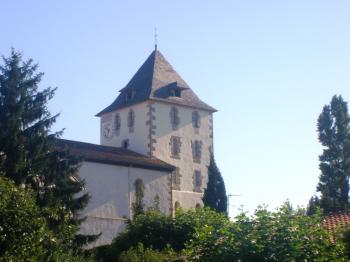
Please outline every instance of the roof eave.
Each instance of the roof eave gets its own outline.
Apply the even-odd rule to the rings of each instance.
[[[159,102],[163,102],[166,103],[179,105],[190,108],[199,109],[206,111],[212,112],[213,113],[218,112],[218,110],[210,106],[206,107],[192,105],[188,105],[180,103],[179,103],[176,101],[154,97],[152,97],[148,99],[150,100]]]

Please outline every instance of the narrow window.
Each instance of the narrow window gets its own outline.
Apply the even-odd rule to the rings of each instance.
[[[130,140],[126,139],[122,141],[122,148],[127,149],[129,148],[129,141]]]
[[[199,128],[200,126],[200,115],[198,111],[193,111],[192,114],[192,124],[194,128]]]
[[[131,108],[128,113],[127,123],[128,125],[129,131],[130,133],[134,132],[135,118],[135,114],[133,110]]]
[[[175,130],[179,127],[178,126],[180,121],[178,114],[178,109],[176,107],[172,107],[170,111],[170,119],[171,125],[174,131]]]
[[[115,121],[114,125],[115,127],[115,131],[116,135],[119,135],[120,130],[121,126],[121,121],[119,113],[118,112],[115,116]]]
[[[198,140],[195,140],[192,144],[192,150],[193,158],[194,162],[200,163],[201,159],[201,152],[202,142]]]
[[[170,151],[172,157],[174,158],[178,158],[179,160],[180,156],[180,152],[181,142],[180,137],[172,136],[170,140],[170,149],[171,153]]]
[[[176,169],[173,174],[173,185],[179,185],[180,183],[180,170],[177,166]]]
[[[202,185],[202,179],[201,172],[199,170],[195,170],[194,173],[194,187],[196,188],[200,188]]]

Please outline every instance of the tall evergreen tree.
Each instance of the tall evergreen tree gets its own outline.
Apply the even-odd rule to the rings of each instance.
[[[317,213],[317,209],[320,208],[320,201],[319,197],[315,195],[316,196],[312,196],[307,206],[306,213],[308,216],[313,215]]]
[[[37,65],[32,60],[22,61],[21,54],[12,50],[8,58],[3,57],[0,67],[0,171],[4,172],[5,176],[12,180],[18,185],[30,187],[34,190],[38,206],[47,212],[48,225],[56,234],[60,238],[68,243],[67,239],[75,235],[80,221],[78,213],[87,204],[89,196],[85,194],[75,195],[83,190],[84,182],[75,178],[80,160],[71,156],[65,149],[57,150],[56,141],[62,132],[51,133],[51,127],[59,115],[52,116],[48,110],[47,105],[48,101],[54,97],[55,89],[47,88],[39,91],[38,86],[44,73],[37,73]]]
[[[144,184],[142,180],[138,178],[139,179],[136,179],[134,183],[135,189],[135,201],[132,205],[133,212],[133,216],[135,217],[141,214],[144,214],[145,212],[144,208],[145,208],[143,200],[144,198]]]
[[[204,205],[213,209],[218,212],[227,213],[227,198],[225,186],[223,178],[216,164],[213,154],[211,154],[210,164],[208,168],[208,180],[207,187],[204,192],[203,201]]]
[[[319,141],[325,148],[322,155],[319,157],[320,163],[319,167],[321,171],[320,179],[316,190],[321,193],[320,200],[320,206],[324,211],[326,213],[346,210],[350,207],[349,202],[349,187],[350,165],[350,122],[347,104],[341,96],[334,95],[332,99],[330,105],[325,105],[318,119],[318,123]]]

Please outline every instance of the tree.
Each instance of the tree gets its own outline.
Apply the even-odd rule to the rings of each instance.
[[[144,204],[143,200],[144,196],[144,185],[142,180],[138,178],[139,179],[136,179],[134,183],[135,189],[135,201],[132,205],[134,219],[137,215],[144,214]]]
[[[196,227],[196,233],[181,252],[184,261],[245,261],[249,262],[278,261],[347,261],[345,245],[340,240],[339,243],[332,243],[328,232],[322,223],[322,217],[318,214],[311,216],[305,216],[305,210],[300,209],[294,210],[286,203],[275,212],[268,211],[265,206],[259,207],[252,216],[242,213],[235,217],[233,222],[221,218],[221,224],[216,224],[212,221],[204,226]]]
[[[147,248],[145,249],[142,244],[143,243],[139,243],[137,247],[133,247],[122,253],[119,258],[118,261],[123,262],[160,262],[169,261],[169,255],[164,252],[164,254],[158,251],[151,249]]]
[[[308,215],[312,215],[317,213],[317,211],[320,207],[320,198],[319,200],[318,196],[312,196],[307,206],[306,214]]]
[[[212,153],[210,161],[210,164],[208,168],[208,180],[207,187],[204,192],[203,201],[205,206],[209,207],[217,211],[218,212],[222,212],[227,214],[227,198],[225,186],[223,178],[215,162],[213,154]]]
[[[85,194],[75,195],[83,190],[84,182],[75,178],[80,160],[72,156],[65,150],[56,150],[56,140],[63,132],[50,133],[50,129],[59,115],[52,116],[48,110],[47,105],[48,101],[53,98],[56,89],[47,88],[40,91],[38,86],[44,73],[37,73],[38,65],[34,64],[32,60],[22,61],[21,54],[13,50],[8,58],[3,57],[0,67],[0,168],[4,175],[19,185],[32,188],[35,195],[37,205],[45,212],[48,225],[65,244],[71,245],[70,240],[77,232],[79,223],[78,212],[86,206],[89,196]]]
[[[349,207],[349,187],[350,165],[350,122],[347,104],[341,96],[334,95],[332,99],[330,105],[325,105],[318,119],[318,125],[319,141],[325,148],[322,155],[319,157],[321,174],[319,180],[317,191],[321,193],[320,200],[320,207],[327,213],[347,210]]]
[[[139,215],[127,223],[125,230],[118,235],[113,241],[111,245],[103,250],[103,252],[98,252],[97,256],[104,261],[118,261],[118,256],[122,253],[132,248],[136,248],[141,242],[144,248],[151,248],[155,250],[163,251],[169,248],[175,252],[179,252],[185,248],[187,242],[191,240],[197,229],[210,225],[215,227],[218,230],[225,227],[229,221],[225,215],[206,208],[196,208],[198,209],[182,211],[180,208],[177,212],[175,217],[170,216],[153,210],[149,210],[143,214]]]
[[[4,178],[2,173],[0,173],[0,261],[91,261],[85,258],[75,255],[71,249],[67,249],[60,243],[55,240],[53,232],[49,230],[41,209],[36,206],[34,195],[32,190],[22,188],[17,186],[7,178]]]

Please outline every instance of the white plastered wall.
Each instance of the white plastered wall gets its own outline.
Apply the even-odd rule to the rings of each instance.
[[[84,179],[86,183],[86,190],[91,196],[88,206],[84,210],[83,215],[88,218],[81,224],[80,233],[85,234],[97,234],[102,233],[98,240],[86,247],[89,248],[102,245],[110,244],[113,238],[124,228],[126,219],[132,216],[130,207],[134,200],[135,190],[134,185],[135,179],[141,178],[145,186],[145,192],[144,201],[146,208],[152,206],[154,201],[155,195],[158,194],[160,198],[160,211],[169,215],[171,205],[170,192],[170,173],[165,171],[161,171],[138,168],[113,165],[90,162],[83,162],[79,172],[80,179]]]
[[[108,146],[121,147],[123,140],[128,139],[129,141],[129,149],[130,149],[142,154],[147,155],[148,151],[149,138],[148,137],[149,132],[149,128],[146,124],[149,118],[148,114],[147,116],[148,111],[147,102],[136,104],[125,108],[119,109],[110,113],[105,114],[101,116],[100,127],[100,144]],[[131,108],[135,114],[135,124],[133,132],[130,132],[127,123],[127,119],[128,113]],[[108,138],[104,137],[103,132],[103,125],[107,123],[112,127],[112,135]],[[115,117],[118,112],[121,120],[121,127],[119,132],[115,132]]]

